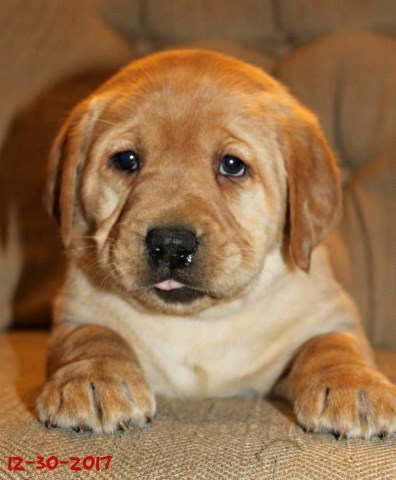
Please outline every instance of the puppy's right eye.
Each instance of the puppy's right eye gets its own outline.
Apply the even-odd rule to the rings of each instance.
[[[128,151],[119,152],[113,155],[110,159],[110,163],[115,169],[129,173],[136,171],[139,167],[139,159],[137,153],[131,150],[126,150]]]

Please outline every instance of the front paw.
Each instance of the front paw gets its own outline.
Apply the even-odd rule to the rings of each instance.
[[[88,430],[97,433],[110,433],[120,430],[126,430],[133,426],[142,426],[153,419],[156,410],[155,399],[140,369],[131,362],[123,360],[105,358],[107,359],[92,359],[77,361],[62,367],[47,381],[37,401],[37,411],[40,420],[48,426],[71,428],[78,431]]]
[[[389,382],[378,370],[362,365],[345,365],[330,367],[315,373],[300,382],[295,393],[294,410],[298,421],[308,432],[330,432],[341,438],[345,437],[352,438],[358,437],[369,438],[375,435],[383,437],[396,432],[396,387]]]

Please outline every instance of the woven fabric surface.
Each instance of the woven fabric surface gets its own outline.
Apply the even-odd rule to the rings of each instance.
[[[48,430],[37,422],[34,413],[34,401],[44,378],[46,334],[21,332],[0,335],[0,363],[2,367],[0,375],[0,479],[83,479],[87,478],[110,479],[203,479],[265,479],[284,480],[314,479],[349,480],[390,480],[396,478],[396,439],[364,441],[360,440],[338,441],[331,435],[305,434],[295,423],[289,407],[283,403],[257,398],[194,401],[158,399],[158,413],[153,423],[146,429],[112,435],[98,435],[63,431],[59,429]],[[35,465],[26,465],[26,460],[34,461],[40,455],[46,459],[52,455],[67,461],[71,455],[83,459],[88,456],[97,457],[111,455],[112,459],[108,471],[70,471],[70,465],[60,465],[52,470],[36,470]],[[392,374],[396,356],[394,352],[379,352],[378,359],[382,369]],[[8,471],[8,458],[18,456],[23,459],[25,471]]]

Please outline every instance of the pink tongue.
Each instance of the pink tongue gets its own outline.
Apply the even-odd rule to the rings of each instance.
[[[159,289],[161,290],[165,290],[167,291],[184,287],[185,285],[175,280],[171,279],[167,280],[166,280],[155,285],[154,287]]]

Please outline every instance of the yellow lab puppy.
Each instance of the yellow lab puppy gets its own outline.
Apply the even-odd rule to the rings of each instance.
[[[151,421],[156,409],[154,394],[187,397],[219,397],[249,393],[282,395],[292,403],[298,422],[309,431],[329,431],[348,437],[383,435],[396,431],[396,388],[376,369],[354,305],[333,278],[323,245],[314,248],[324,240],[339,218],[341,202],[337,165],[314,115],[300,105],[280,84],[258,69],[231,58],[204,51],[171,51],[150,56],[126,67],[75,108],[57,138],[51,155],[47,194],[48,208],[60,223],[63,240],[72,255],[65,285],[55,304],[55,327],[49,346],[47,382],[37,402],[39,418],[48,425],[106,433]]]

